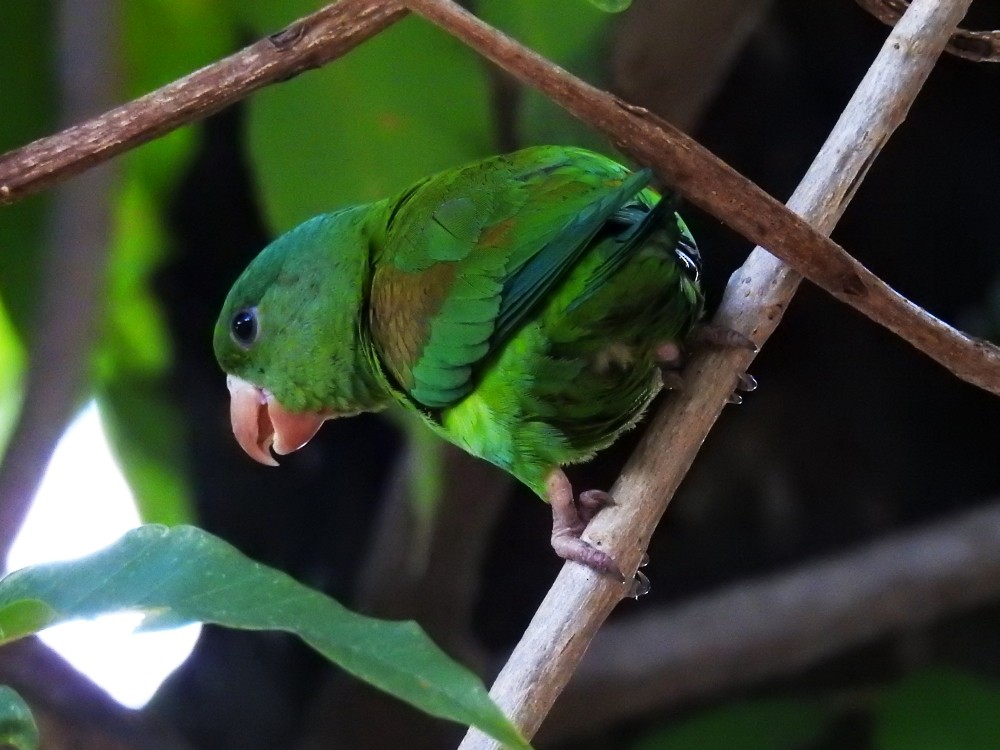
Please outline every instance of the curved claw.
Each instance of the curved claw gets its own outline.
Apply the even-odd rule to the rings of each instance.
[[[756,390],[758,386],[758,382],[754,376],[747,372],[739,376],[737,390],[745,392],[751,392]]]

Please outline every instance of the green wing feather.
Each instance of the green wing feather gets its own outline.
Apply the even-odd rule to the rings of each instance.
[[[487,160],[429,178],[386,205],[385,235],[376,239],[375,273],[372,284],[372,331],[375,344],[389,373],[416,402],[433,410],[454,404],[475,388],[475,369],[520,328],[542,298],[557,285],[609,220],[630,204],[652,205],[656,194],[644,189],[650,177],[648,170],[632,173],[609,159],[578,149],[541,147]],[[633,241],[605,244],[612,249],[606,262],[610,273],[633,247]]]

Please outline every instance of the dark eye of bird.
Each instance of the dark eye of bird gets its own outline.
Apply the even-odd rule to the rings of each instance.
[[[250,346],[256,340],[258,333],[258,327],[256,309],[251,308],[239,311],[234,315],[231,325],[231,332],[236,342],[245,347]]]

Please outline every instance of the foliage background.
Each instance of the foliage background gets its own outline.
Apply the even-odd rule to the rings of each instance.
[[[405,617],[405,605],[385,605],[364,586],[380,511],[402,482],[417,487],[416,551],[435,543],[432,529],[449,510],[436,495],[462,478],[436,475],[441,466],[483,472],[437,454],[438,448],[389,419],[367,416],[327,425],[314,443],[273,471],[248,462],[229,435],[226,392],[211,353],[211,327],[229,284],[272,235],[325,208],[385,196],[431,171],[532,142],[574,142],[607,151],[609,146],[536,95],[521,91],[454,40],[416,19],[406,19],[330,66],[261,92],[244,104],[137,150],[118,161],[105,201],[109,224],[102,294],[74,301],[82,310],[97,305],[99,322],[76,401],[95,394],[147,520],[194,520],[253,556],[353,605]],[[762,387],[716,428],[650,548],[653,593],[618,616],[800,563],[997,497],[1000,486],[996,400],[960,383],[871,324],[807,286],[754,366]],[[752,31],[713,78],[669,52],[698,46],[664,0],[639,2],[624,16],[608,16],[577,0],[479,0],[477,12],[570,69],[676,121],[724,159],[780,198],[790,193],[883,40],[887,30],[847,0],[762,2]],[[905,748],[997,746],[1000,725],[1000,606],[994,605],[880,639],[793,676],[641,715],[629,715],[595,733],[553,742],[564,748]],[[997,69],[944,58],[833,236],[891,284],[936,314],[982,336],[1000,333],[1000,262],[996,226],[999,98]],[[194,748],[347,747],[444,747],[456,732],[357,689],[285,636],[208,630],[192,660],[173,677],[147,712],[178,745]],[[134,98],[316,8],[304,0],[252,4],[195,0],[130,0],[115,12],[115,100]],[[474,666],[488,668],[516,641],[559,566],[548,545],[548,509],[501,477],[486,474],[505,500],[482,512],[496,517],[477,576],[470,631],[435,621],[428,630]],[[0,210],[0,444],[11,431],[22,398],[25,355],[37,342],[36,312],[53,255],[77,251],[50,241],[59,196],[49,194]],[[48,0],[6,0],[0,7],[0,26],[11,43],[0,46],[0,152],[52,131],[59,123],[57,6]],[[710,217],[684,211],[706,257],[711,300],[749,248]],[[579,485],[609,487],[638,433],[573,475]],[[104,706],[71,718],[114,734],[121,729]],[[1000,27],[981,2],[970,26]],[[417,553],[400,563],[420,567]]]

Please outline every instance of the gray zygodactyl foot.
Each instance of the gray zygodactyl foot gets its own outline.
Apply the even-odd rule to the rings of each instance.
[[[625,579],[620,569],[611,556],[580,537],[591,519],[603,508],[614,503],[609,493],[598,490],[585,491],[576,499],[571,485],[564,472],[555,468],[546,479],[547,496],[552,508],[553,520],[551,543],[555,553],[564,559],[580,563],[597,571],[610,575],[624,583]]]

